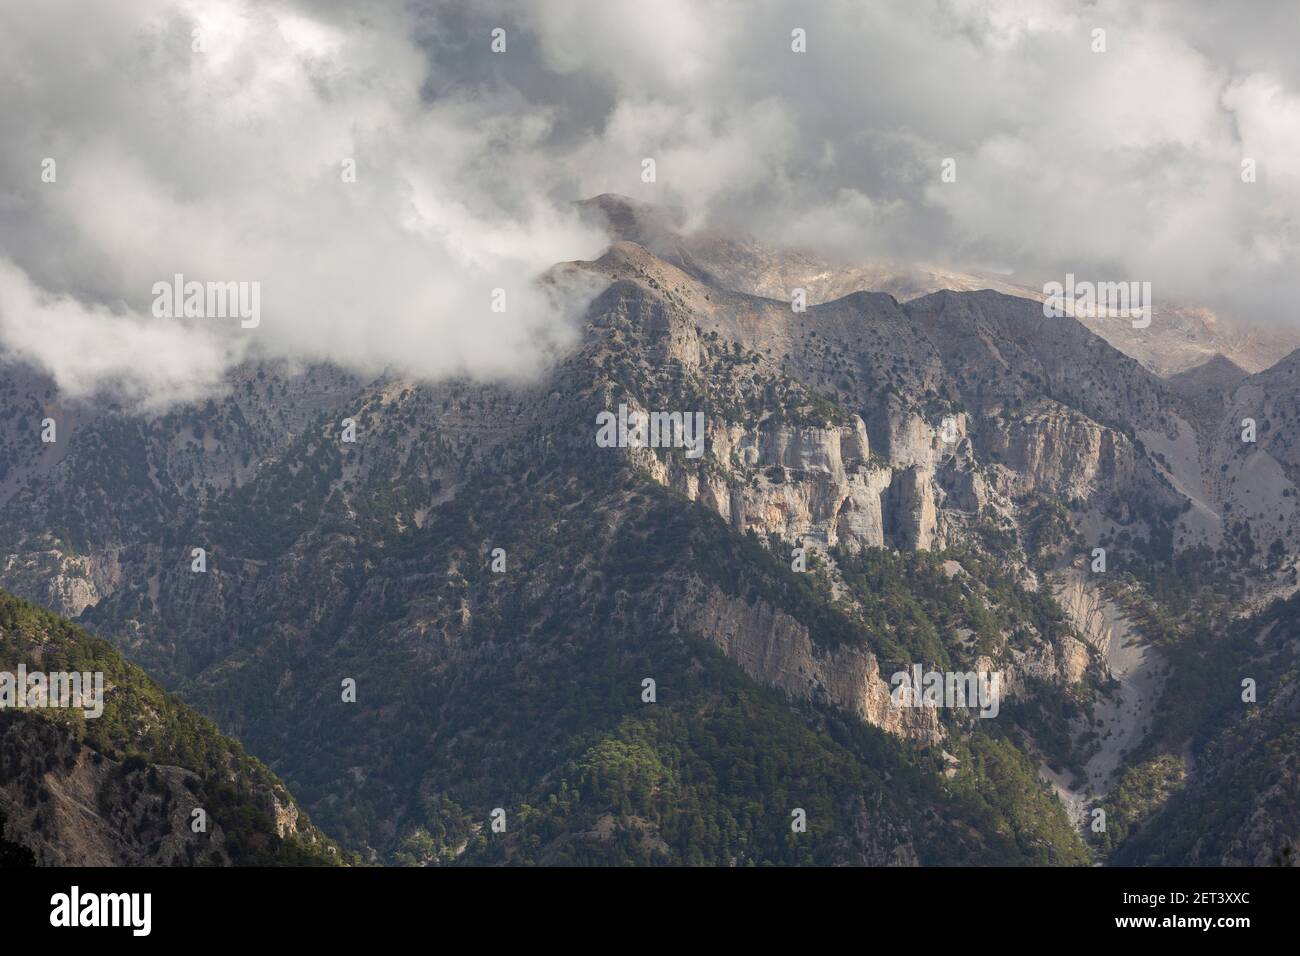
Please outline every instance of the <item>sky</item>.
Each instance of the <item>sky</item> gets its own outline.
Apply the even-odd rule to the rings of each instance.
[[[68,395],[114,394],[155,408],[211,394],[232,364],[257,355],[334,362],[363,373],[520,380],[536,376],[577,340],[580,314],[595,290],[536,282],[552,263],[597,257],[609,240],[575,213],[574,200],[610,191],[686,210],[690,228],[719,224],[846,261],[877,257],[1003,270],[1017,275],[1151,281],[1154,298],[1204,305],[1249,322],[1295,324],[1300,268],[1300,4],[1030,0],[804,0],[555,0],[398,3],[394,0],[0,0],[0,351],[46,368]],[[154,316],[155,282],[259,282],[261,321],[249,329],[238,318]],[[655,160],[654,182],[642,181],[645,158]],[[803,30],[805,52],[792,50],[793,30]]]

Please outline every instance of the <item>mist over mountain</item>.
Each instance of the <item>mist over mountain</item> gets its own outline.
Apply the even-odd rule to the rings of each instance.
[[[485,380],[536,377],[573,343],[589,290],[543,296],[534,281],[552,262],[597,256],[608,237],[578,222],[572,201],[609,192],[684,211],[686,233],[717,225],[781,248],[807,248],[850,269],[820,283],[832,298],[864,287],[893,292],[863,262],[935,263],[900,289],[933,292],[977,264],[1031,290],[1070,273],[1097,281],[1150,281],[1162,327],[1176,327],[1192,351],[1169,370],[1181,371],[1229,340],[1233,358],[1253,372],[1266,366],[1297,341],[1294,219],[1300,210],[1300,180],[1294,172],[1300,100],[1290,58],[1264,37],[1248,45],[1203,42],[1220,17],[1213,3],[926,2],[798,9],[770,0],[740,15],[727,3],[516,3],[179,0],[144,8],[130,0],[55,0],[0,10],[0,345],[54,376],[66,394],[107,394],[151,408],[212,395],[229,369],[250,358],[332,363],[371,377],[386,369],[427,381],[463,374]],[[228,317],[159,315],[155,283],[257,283],[262,298],[255,328]],[[1254,20],[1235,35],[1262,33]]]

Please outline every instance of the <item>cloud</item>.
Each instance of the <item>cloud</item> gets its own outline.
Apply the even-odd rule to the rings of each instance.
[[[572,304],[533,282],[555,260],[598,255],[606,238],[580,222],[568,199],[548,195],[554,179],[539,144],[548,135],[548,116],[511,94],[478,90],[429,102],[421,94],[430,66],[407,21],[390,19],[377,3],[364,17],[335,19],[284,3],[187,2],[156,8],[146,19],[134,2],[52,3],[30,4],[19,30],[0,30],[0,159],[3,174],[0,343],[55,373],[63,388],[82,393],[135,378],[131,394],[183,397],[244,354],[332,360],[363,371],[390,368],[418,376],[518,377],[534,373],[573,338]],[[237,319],[152,318],[153,284],[179,273],[188,280],[260,283],[262,319],[257,329],[242,329]],[[41,181],[44,158],[54,159],[55,182]],[[505,311],[493,311],[494,289],[505,290]],[[355,163],[355,182],[345,181],[345,163]]]
[[[695,219],[738,223],[775,242],[800,242],[847,259],[877,256],[953,263],[1011,262],[1021,274],[1085,274],[1152,281],[1161,298],[1205,303],[1243,318],[1296,323],[1293,301],[1300,290],[1300,201],[1295,174],[1300,82],[1292,55],[1271,34],[1300,26],[1300,11],[1233,20],[1212,3],[1078,4],[1061,0],[918,0],[906,3],[862,4],[839,0],[818,4],[702,2],[654,9],[669,23],[647,22],[647,4],[604,3],[597,20],[576,18],[570,0],[537,0],[518,13],[540,52],[540,69],[599,78],[608,108],[587,120],[568,158],[593,191],[611,190],[688,209]],[[635,165],[643,155],[657,158],[657,182],[640,183]],[[790,30],[806,30],[807,53],[790,51]],[[534,77],[530,81],[541,97],[567,95]],[[957,181],[941,181],[942,163],[956,160]],[[1257,182],[1242,182],[1242,162],[1256,163]]]
[[[571,200],[610,190],[688,210],[691,224],[737,224],[775,241],[811,245],[838,256],[1006,263],[1023,273],[1151,280],[1158,295],[1264,320],[1295,322],[1300,184],[1293,161],[1300,146],[1300,78],[1288,45],[1300,13],[1226,17],[1215,3],[1036,0],[917,0],[883,4],[713,0],[495,0],[394,4],[372,0],[183,0],[146,6],[130,0],[25,0],[0,11],[0,334],[0,348],[21,352],[82,393],[110,384],[148,401],[185,397],[249,354],[332,360],[357,370],[499,378],[533,375],[575,340],[574,316],[590,289],[557,298],[533,280],[554,261],[597,256],[606,239],[576,218]],[[151,286],[179,272],[196,281],[259,281],[264,319],[251,331],[232,321],[152,318]],[[506,29],[507,52],[490,52],[490,31]],[[790,51],[793,28],[807,30],[807,53]],[[492,289],[507,289],[507,311],[491,311]],[[943,159],[956,160],[957,182],[940,181]],[[43,159],[57,161],[57,182],[41,181]],[[641,181],[643,158],[656,159],[656,182]],[[1258,181],[1242,183],[1241,162],[1251,158]],[[356,182],[343,182],[343,161],[356,161]],[[1093,52],[1096,29],[1105,30],[1106,52]]]
[[[102,306],[86,305],[66,295],[53,295],[33,286],[25,274],[10,263],[0,260],[0,337],[9,356],[38,365],[51,373],[67,395],[82,398],[100,388],[111,388],[128,402],[148,408],[160,408],[177,401],[192,401],[203,397],[219,386],[221,371],[241,358],[241,343],[132,314],[117,314]],[[151,367],[147,375],[138,374],[143,362]]]

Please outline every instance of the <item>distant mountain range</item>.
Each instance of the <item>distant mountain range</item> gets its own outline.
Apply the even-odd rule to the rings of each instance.
[[[977,291],[986,289],[1042,302],[1044,280],[1062,281],[1062,276],[1048,276],[1033,282],[1003,272],[876,259],[848,263],[834,262],[809,251],[775,247],[758,239],[715,226],[685,232],[686,212],[645,205],[623,197],[606,194],[580,203],[607,224],[613,236],[639,244],[696,278],[741,293],[788,301],[794,288],[804,288],[813,302],[827,302],[864,290],[888,293],[902,303],[939,291]],[[1300,328],[1255,325],[1196,304],[1168,302],[1156,292],[1151,326],[1135,330],[1130,320],[1111,315],[1080,316],[1080,321],[1109,343],[1163,377],[1184,372],[1221,355],[1252,374],[1269,367],[1300,346]]]

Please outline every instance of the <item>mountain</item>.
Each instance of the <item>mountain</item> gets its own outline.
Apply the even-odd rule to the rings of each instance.
[[[1273,733],[1215,745],[1214,719],[1196,707],[1239,686],[1237,675],[1205,666],[1273,606],[1295,592],[1294,357],[1255,375],[1218,366],[1166,380],[1074,318],[1046,319],[1038,302],[994,289],[935,291],[908,299],[858,288],[794,312],[788,297],[747,292],[737,274],[783,284],[806,267],[796,254],[679,238],[668,214],[598,198],[618,235],[597,261],[557,264],[543,282],[601,289],[583,315],[580,342],[539,381],[517,385],[360,378],[332,367],[250,362],[231,372],[224,393],[153,416],[64,399],[38,371],[10,362],[0,394],[0,584],[102,636],[265,762],[325,830],[369,861],[406,864],[567,863],[1078,864],[1159,859],[1158,829],[1235,759],[1267,763]],[[1000,708],[898,706],[890,691],[912,670],[999,675]],[[1224,861],[1253,862],[1283,827],[1228,813],[1214,824],[1255,850]],[[669,448],[608,441],[636,413],[660,413]],[[1242,443],[1239,416],[1258,419],[1257,442]],[[1100,808],[1112,822],[1100,838],[1087,824]],[[57,442],[41,442],[41,419],[58,422]]]
[[[103,640],[38,607],[0,591],[0,674],[11,680],[21,673],[103,675],[102,714],[88,708],[4,707],[0,712],[0,854],[11,865],[332,865],[340,861],[337,848],[315,828],[274,776],[207,720],[164,691]]]
[[[795,288],[805,288],[810,302],[826,303],[865,289],[885,293],[903,303],[941,291],[972,291],[989,290],[1042,303],[1044,281],[1063,281],[1063,277],[1013,278],[1009,273],[882,259],[833,261],[806,250],[777,248],[754,237],[718,225],[692,229],[684,211],[643,204],[619,195],[605,194],[579,203],[617,238],[638,243],[694,277],[732,291],[788,302]],[[1260,327],[1195,304],[1168,302],[1157,294],[1150,327],[1134,329],[1129,319],[1105,314],[1080,318],[1090,331],[1164,378],[1184,372],[1219,356],[1251,372],[1260,372],[1300,346],[1300,332],[1287,328]]]
[[[1300,767],[1296,766],[1300,740],[1300,643],[1295,639],[1300,618],[1300,596],[1275,602],[1259,614],[1216,627],[1190,621],[1171,650],[1175,677],[1154,720],[1153,732],[1116,789],[1118,847],[1113,861],[1121,865],[1296,866],[1300,860]]]

